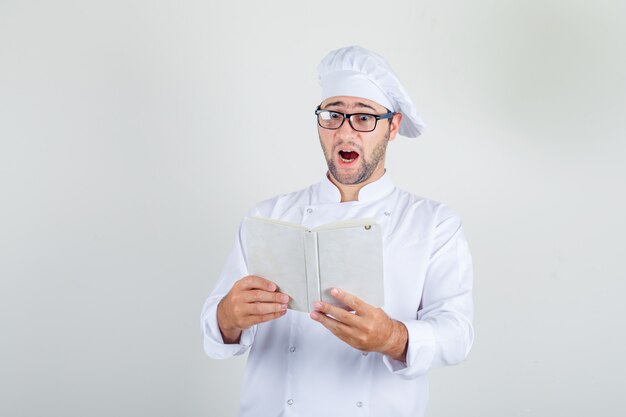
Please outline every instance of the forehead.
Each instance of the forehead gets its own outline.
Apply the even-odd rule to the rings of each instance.
[[[344,96],[335,96],[324,99],[320,105],[321,108],[348,109],[346,110],[369,110],[379,112],[386,112],[386,108],[375,101],[360,97]]]

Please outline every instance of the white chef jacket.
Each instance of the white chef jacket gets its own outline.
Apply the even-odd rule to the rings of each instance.
[[[344,343],[306,313],[289,310],[282,318],[254,326],[242,332],[240,344],[224,344],[216,319],[216,306],[237,280],[247,275],[244,225],[240,226],[237,240],[214,290],[204,305],[201,317],[205,352],[212,358],[224,358],[242,354],[250,348],[240,399],[240,416],[373,416],[423,416],[428,396],[427,370],[458,363],[466,357],[473,342],[472,262],[459,217],[444,205],[403,191],[395,187],[387,172],[380,179],[360,189],[358,201],[340,203],[340,192],[328,178],[302,190],[270,199],[259,204],[249,214],[301,224],[309,228],[336,221],[360,218],[374,218],[381,226],[383,237],[384,290],[384,309],[391,318],[401,321],[409,331],[406,364],[382,354],[362,352]]]

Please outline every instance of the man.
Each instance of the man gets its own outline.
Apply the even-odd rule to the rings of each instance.
[[[427,400],[427,370],[464,361],[473,341],[472,264],[459,217],[444,205],[410,194],[395,187],[385,169],[386,146],[399,135],[417,138],[423,126],[410,99],[386,61],[378,55],[359,47],[353,46],[331,52],[318,66],[323,99],[316,111],[319,137],[329,170],[322,182],[293,193],[279,196],[260,203],[249,214],[297,223],[310,228],[335,221],[362,218],[374,218],[383,230],[384,306],[373,306],[338,287],[330,293],[350,308],[350,312],[320,301],[311,314],[287,310],[288,295],[280,292],[275,284],[264,277],[249,276],[246,264],[245,229],[241,225],[237,241],[216,287],[203,308],[202,319],[205,352],[211,357],[224,358],[250,351],[242,389],[240,416],[423,416]]]

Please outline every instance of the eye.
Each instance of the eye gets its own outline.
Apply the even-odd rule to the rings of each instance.
[[[339,113],[335,112],[329,112],[330,118],[333,119],[339,119],[343,118],[343,115]]]
[[[372,115],[364,114],[360,114],[357,116],[359,122],[368,122],[372,120],[373,118],[373,116]]]

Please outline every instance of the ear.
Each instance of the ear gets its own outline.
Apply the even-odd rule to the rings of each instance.
[[[390,125],[389,141],[391,141],[395,139],[397,134],[398,134],[400,125],[402,119],[402,115],[401,113],[397,113],[392,117]]]

